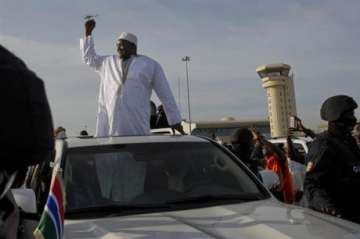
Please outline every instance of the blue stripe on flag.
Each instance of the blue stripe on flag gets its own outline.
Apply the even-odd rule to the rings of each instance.
[[[55,220],[54,224],[55,224],[58,236],[58,238],[61,238],[61,231],[60,218],[58,205],[56,201],[56,198],[51,194],[50,196],[49,194],[47,206],[49,210],[48,211],[52,219]]]

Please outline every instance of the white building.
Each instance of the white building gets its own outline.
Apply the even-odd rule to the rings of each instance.
[[[188,134],[198,135],[205,136],[211,138],[216,138],[220,139],[223,143],[230,143],[231,137],[236,130],[240,128],[248,128],[252,127],[257,128],[255,129],[266,137],[270,137],[270,128],[269,121],[265,119],[239,120],[232,117],[225,117],[220,120],[207,121],[201,120],[203,121],[191,121],[191,133],[190,130],[190,125],[189,121],[183,121],[182,124],[184,131]]]
[[[258,67],[256,70],[260,77],[262,81],[262,86],[266,89],[268,110],[270,125],[271,137],[282,137],[286,136],[288,132],[289,122],[289,117],[292,115],[297,116],[296,108],[296,104],[294,88],[293,75],[289,75],[290,70],[292,66],[285,64],[269,64],[262,66]]]

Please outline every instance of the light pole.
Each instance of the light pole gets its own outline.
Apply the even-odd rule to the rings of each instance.
[[[187,89],[188,106],[188,110],[189,124],[189,134],[191,134],[191,115],[190,98],[190,91],[188,72],[188,62],[190,61],[190,57],[188,56],[186,56],[182,58],[183,59],[181,60],[185,62],[186,70]]]
[[[178,78],[178,105],[180,113],[181,115],[181,80],[182,79]]]

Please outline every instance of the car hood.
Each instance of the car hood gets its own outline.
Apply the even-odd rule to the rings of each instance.
[[[273,239],[305,238],[309,239],[328,238],[345,239],[356,238],[360,238],[360,225],[355,224],[347,221],[324,215],[307,209],[283,204],[272,199],[254,202],[228,205],[178,211],[103,218],[86,220],[65,220],[65,238],[102,238],[106,239],[117,238],[141,238],[147,239],[156,238],[160,239],[165,238],[234,238],[238,239],[243,238],[248,238],[255,239],[262,238]]]

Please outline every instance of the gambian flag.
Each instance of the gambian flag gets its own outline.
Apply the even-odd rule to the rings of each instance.
[[[60,173],[54,173],[52,180],[50,190],[46,205],[42,214],[39,224],[34,232],[35,238],[40,239],[62,239],[63,233],[64,218],[65,206],[65,200],[64,189]]]

